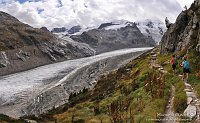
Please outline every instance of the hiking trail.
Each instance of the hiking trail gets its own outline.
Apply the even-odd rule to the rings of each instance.
[[[188,105],[184,112],[184,115],[188,117],[189,118],[195,118],[195,122],[193,123],[200,123],[200,100],[197,95],[196,92],[192,86],[192,85],[186,82],[184,82],[185,86],[185,90],[184,91],[186,92],[187,98],[187,105]]]
[[[191,84],[188,83],[183,81],[185,85],[185,87],[184,91],[186,92],[187,98],[187,107],[184,112],[183,115],[189,118],[191,118],[195,119],[194,123],[200,123],[200,100],[197,95],[197,93],[194,89]],[[179,120],[180,117],[177,117],[176,113],[173,106],[175,93],[175,88],[172,84],[171,86],[170,95],[167,106],[166,107],[164,116],[161,122],[162,123],[175,123],[179,122],[180,118]],[[150,58],[150,64],[149,64],[151,69],[153,69],[158,70],[160,73],[165,74],[169,72],[165,70],[164,69],[164,68],[156,62],[157,60],[157,54],[160,54],[157,51],[157,49],[153,49],[155,50],[152,50]]]
[[[176,121],[177,119],[176,114],[173,107],[174,99],[175,92],[175,88],[172,84],[171,86],[170,95],[167,106],[166,105],[164,116],[161,122],[162,123],[175,123],[178,121]],[[150,68],[153,69],[157,70],[161,73],[163,74],[167,74],[169,72],[165,70],[164,69],[164,68],[156,62],[157,60],[157,54],[160,54],[157,51],[157,49],[155,49],[151,52],[150,61]]]

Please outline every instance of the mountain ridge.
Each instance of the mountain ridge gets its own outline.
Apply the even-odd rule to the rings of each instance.
[[[137,27],[136,24],[132,23],[122,22],[121,24],[115,23],[110,24],[106,24],[100,25],[97,29],[93,29],[88,31],[86,31],[79,35],[72,35],[69,37],[78,42],[80,42],[85,43],[91,45],[89,46],[96,50],[97,54],[110,51],[124,48],[143,47],[150,47],[155,46],[155,42],[154,41],[151,37],[147,37],[143,35]],[[114,29],[113,27],[114,25]]]
[[[87,32],[91,30],[96,29],[103,30],[101,29],[110,30],[116,30],[126,26],[133,25],[135,23],[136,25],[142,33],[143,34],[146,36],[155,40],[157,44],[160,42],[162,36],[166,30],[164,23],[159,20],[148,19],[137,21],[136,22],[132,22],[124,20],[117,20],[109,22],[103,23],[97,26],[84,28],[85,27],[78,26],[80,27],[78,31],[77,29],[75,33],[68,33],[68,29],[67,29],[64,27],[58,28],[59,29],[63,31],[54,31],[54,29],[58,29],[56,28],[52,29],[52,32],[56,34],[61,36],[61,37],[65,35],[68,36],[77,35],[81,35],[83,32]],[[77,26],[73,26],[70,30],[75,27]],[[147,25],[151,23],[151,25]],[[64,28],[66,29],[64,30],[62,30]]]
[[[19,20],[12,16],[4,12],[0,12],[0,37],[1,35],[0,42],[0,75],[4,75],[21,71],[37,67],[38,66],[65,60],[69,59],[80,58],[82,57],[94,55],[93,49],[81,45],[75,44],[72,42],[59,38],[55,35],[46,30],[45,30],[34,28],[30,26],[19,21]]]

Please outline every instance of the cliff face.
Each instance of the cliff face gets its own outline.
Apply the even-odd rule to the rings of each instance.
[[[46,64],[59,61],[70,59],[83,57],[88,56],[90,56],[94,54],[93,49],[83,45],[79,46],[79,44],[75,44],[71,41],[66,40],[57,38],[57,37],[48,31],[41,29],[34,28],[30,26],[19,21],[19,20],[12,16],[4,12],[0,12],[0,67],[0,76],[3,75],[21,71],[29,69]]]
[[[196,49],[197,52],[200,52],[200,26],[199,28],[200,20],[200,0],[197,0],[192,4],[190,8],[186,10],[181,12],[177,19],[175,23],[170,25],[170,26],[164,35],[161,41],[160,46],[160,50],[161,54],[167,53],[168,52],[183,51],[183,50],[187,51],[192,49]]]

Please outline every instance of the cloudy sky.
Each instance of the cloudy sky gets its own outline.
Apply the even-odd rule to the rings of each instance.
[[[98,25],[104,22],[110,22],[110,21],[123,19],[125,20],[134,21],[146,19],[158,19],[164,21],[164,17],[168,17],[171,22],[174,22],[178,14],[182,11],[184,6],[186,5],[189,7],[193,0],[0,0],[0,10],[8,13],[16,17],[21,21],[25,23],[29,24],[34,27],[39,27],[45,26],[51,29],[54,27],[61,27],[65,26],[65,27],[69,28],[74,25],[81,25],[86,27]]]

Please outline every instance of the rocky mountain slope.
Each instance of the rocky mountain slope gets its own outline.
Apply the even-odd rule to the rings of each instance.
[[[109,51],[125,48],[142,47],[151,47],[155,46],[155,42],[151,37],[147,37],[143,35],[137,27],[135,23],[127,22],[124,23],[108,23],[102,24],[96,29],[94,29],[84,32],[80,35],[73,35],[69,37],[73,39],[73,40],[84,43],[86,43],[91,47],[95,49],[97,54]]]
[[[171,24],[167,31],[164,35],[162,39],[160,48],[162,54],[169,52],[179,51],[188,52],[193,49],[196,49],[197,52],[200,52],[200,22],[200,1],[198,0],[196,0],[191,6],[190,8],[181,12],[177,19],[175,23]]]
[[[83,57],[88,56],[90,56],[94,54],[94,50],[92,49],[87,45],[79,45],[65,39],[60,39],[55,35],[54,35],[48,31],[47,30],[34,28],[28,25],[21,22],[17,19],[6,13],[2,12],[0,12],[0,66],[0,75],[3,75],[29,69],[46,64],[63,60]]]
[[[124,27],[132,25],[134,23],[124,20],[117,20],[119,21],[115,21],[101,24],[100,26],[89,27],[85,28],[80,26],[81,25],[74,26],[71,28],[69,30],[64,27],[59,28],[55,28],[50,31],[62,37],[63,36],[80,35],[84,32],[88,32],[90,30],[96,29],[103,30],[101,29],[110,30],[116,30],[121,28]],[[160,42],[163,35],[166,30],[164,23],[159,20],[145,19],[147,20],[143,20],[137,21],[135,23],[137,27],[138,27],[142,34],[143,34],[147,37],[151,38],[158,44]]]

